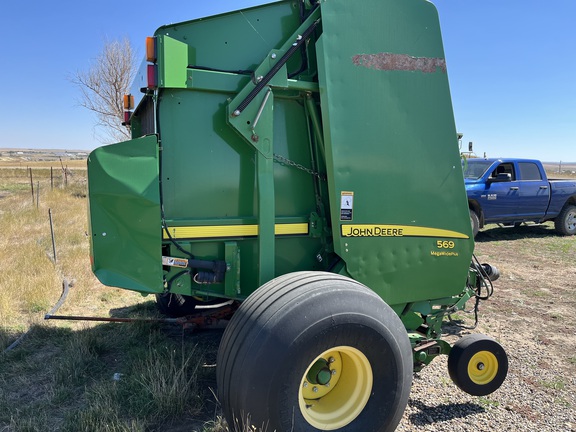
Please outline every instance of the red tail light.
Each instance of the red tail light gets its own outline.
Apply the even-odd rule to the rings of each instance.
[[[156,89],[158,86],[158,76],[157,65],[147,65],[147,85],[148,89]]]

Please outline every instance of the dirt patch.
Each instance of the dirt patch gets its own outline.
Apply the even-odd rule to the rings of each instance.
[[[561,237],[554,232],[551,225],[542,226],[523,226],[516,228],[493,228],[479,234],[476,250],[480,260],[489,260],[500,269],[502,276],[496,283],[496,294],[490,301],[485,303],[485,314],[493,320],[497,320],[504,333],[502,337],[510,343],[525,347],[536,345],[544,345],[560,361],[558,365],[564,370],[574,370],[574,364],[569,361],[570,354],[576,352],[576,339],[573,328],[572,317],[576,308],[576,282],[574,266],[576,259],[576,239],[572,237]]]

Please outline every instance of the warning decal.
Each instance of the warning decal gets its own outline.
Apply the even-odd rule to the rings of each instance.
[[[353,218],[353,206],[354,192],[341,191],[341,198],[340,221],[351,221]]]

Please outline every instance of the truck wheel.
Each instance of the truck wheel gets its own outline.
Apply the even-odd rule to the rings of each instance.
[[[473,234],[474,238],[478,234],[480,226],[479,216],[478,215],[474,210],[470,209],[470,218]]]
[[[319,272],[297,272],[276,278],[255,291],[238,309],[226,329],[218,353],[217,383],[219,400],[230,427],[245,431],[254,427],[272,431],[393,431],[400,420],[408,401],[413,369],[411,349],[405,328],[399,318],[389,306],[371,290],[354,280],[335,274]]]
[[[159,311],[163,314],[173,317],[181,317],[192,314],[194,311],[197,303],[194,297],[171,293],[164,293],[160,294],[156,294],[156,301]]]
[[[576,235],[576,206],[572,205],[566,205],[559,214],[554,221],[555,225],[555,229],[559,234],[564,235]]]
[[[448,371],[453,382],[463,391],[475,396],[482,396],[490,394],[499,388],[506,378],[508,369],[508,358],[502,346],[494,340],[484,335],[475,334],[465,336],[453,346],[448,357]]]

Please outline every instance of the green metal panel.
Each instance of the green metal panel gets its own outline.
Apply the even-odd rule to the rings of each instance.
[[[92,269],[100,281],[105,284],[145,292],[162,292],[161,234],[160,201],[158,183],[158,148],[156,135],[98,148],[91,153],[88,159],[89,203],[89,211]]]
[[[265,73],[274,63],[271,53],[288,44],[287,39],[300,26],[299,5],[292,2],[279,2],[269,5],[163,27],[155,33],[161,40],[169,37],[187,44],[189,62],[187,92],[165,87],[159,94],[159,121],[162,150],[164,205],[168,226],[259,225],[258,238],[232,238],[238,241],[241,287],[237,297],[244,297],[277,274],[312,268],[316,265],[316,251],[320,249],[320,240],[307,236],[275,238],[274,226],[285,219],[295,217],[306,222],[316,207],[310,174],[272,161],[273,152],[304,164],[309,164],[310,154],[306,115],[298,93],[288,89],[287,71],[300,68],[300,56],[291,59],[270,84],[285,88],[278,95],[269,93],[267,105],[259,120],[257,132],[262,138],[252,142],[250,125],[264,99],[264,92],[253,103],[248,111],[250,118],[241,120],[248,128],[248,140],[243,139],[227,123],[226,109],[229,101],[239,92],[252,85],[249,77],[239,71],[253,69],[255,77]],[[220,259],[233,256],[227,238],[216,239],[178,240],[180,245],[201,259]],[[228,278],[226,288],[218,285],[202,286],[191,285],[189,278],[181,278],[173,286],[173,291],[188,294],[202,292],[230,295],[232,291]],[[172,63],[172,56],[165,56],[166,65],[158,64],[161,70],[182,69],[181,59]],[[170,253],[181,254],[175,247],[170,246]],[[165,276],[169,278],[177,272],[173,270]]]
[[[165,35],[161,35],[157,37],[158,63],[160,66],[159,70],[158,85],[161,87],[186,88],[188,79],[187,68],[190,63],[189,45]]]
[[[384,0],[376,2],[352,2],[345,0],[332,0],[321,3],[323,33],[317,44],[320,89],[329,178],[330,202],[336,252],[345,260],[348,274],[374,289],[391,305],[459,294],[463,289],[473,248],[446,69],[437,12],[432,4],[423,0]]]
[[[160,99],[160,126],[162,142],[162,152],[164,205],[168,226],[203,226],[249,224],[263,224],[263,219],[258,205],[259,173],[263,162],[267,162],[269,171],[262,170],[261,176],[270,179],[268,195],[272,197],[262,203],[266,211],[270,234],[262,249],[256,239],[240,239],[238,246],[241,255],[240,264],[241,293],[238,297],[243,298],[262,284],[262,278],[268,280],[277,275],[292,271],[316,268],[321,269],[315,257],[321,247],[320,240],[307,236],[276,238],[273,233],[274,222],[295,217],[305,222],[316,209],[311,175],[301,170],[269,160],[247,142],[226,123],[226,103],[229,93],[192,89],[185,90],[164,89]],[[297,98],[270,98],[274,105],[273,118],[267,121],[274,124],[273,132],[274,152],[306,166],[310,165],[309,133],[303,104]],[[200,259],[223,259],[225,255],[223,245],[227,238],[185,241],[179,243]],[[182,278],[171,288],[175,292],[191,294],[193,289],[198,293],[229,296],[231,291],[217,285],[192,287],[189,278]],[[173,247],[171,252],[175,257],[182,254]],[[173,269],[167,278],[178,271]]]
[[[290,1],[282,1],[260,6],[194,20],[162,26],[154,34],[158,36],[163,35],[182,42],[188,45],[189,65],[208,67],[213,70],[223,70],[234,71],[254,69],[261,63],[269,51],[280,46],[291,32],[299,26],[298,3]],[[288,64],[289,69],[296,69],[299,64],[299,58]]]

